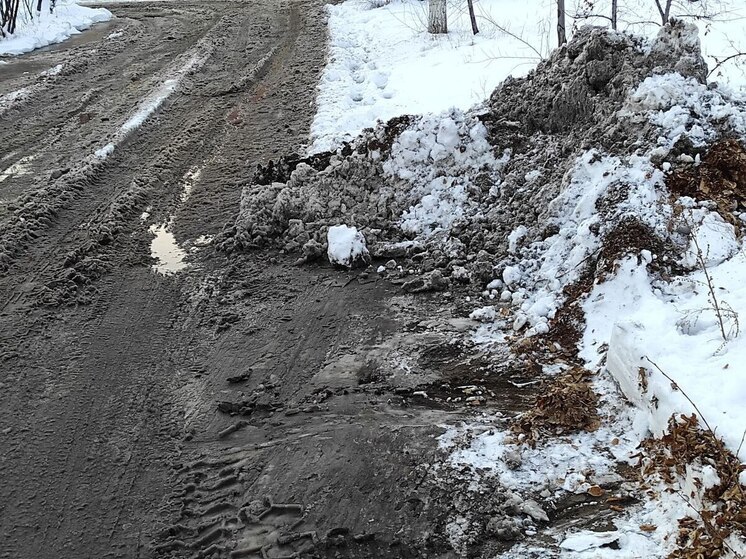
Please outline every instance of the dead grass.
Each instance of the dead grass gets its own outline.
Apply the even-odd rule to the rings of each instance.
[[[701,164],[681,167],[675,170],[666,180],[666,184],[671,193],[677,196],[687,196],[701,200],[713,200],[717,205],[718,211],[722,217],[738,228],[742,224],[736,215],[746,207],[746,148],[734,139],[726,139],[714,144],[702,159]]]
[[[525,441],[533,446],[539,440],[546,437],[566,434],[581,431],[592,431],[597,429],[600,424],[597,407],[598,397],[591,387],[592,373],[585,369],[577,367],[543,382],[539,395],[530,410],[518,418],[512,429],[516,435],[523,435]]]

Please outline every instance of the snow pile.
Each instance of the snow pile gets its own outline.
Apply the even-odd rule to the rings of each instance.
[[[347,267],[351,267],[358,263],[365,263],[369,261],[369,254],[366,245],[364,236],[355,228],[343,225],[329,227],[327,238],[328,249],[327,250],[328,258],[331,263]]]
[[[587,260],[600,250],[602,240],[627,216],[633,216],[661,234],[665,232],[665,217],[669,211],[662,205],[660,192],[663,182],[663,173],[653,167],[648,158],[633,156],[624,160],[591,150],[578,158],[575,168],[571,172],[568,186],[549,204],[550,216],[547,226],[558,232],[542,240],[533,242],[520,252],[522,258],[513,265],[506,266],[501,273],[504,286],[501,298],[519,306],[513,328],[520,331],[528,321],[531,327],[526,335],[546,334],[558,308],[563,302],[561,295],[565,287],[579,280],[586,267]],[[599,204],[610,197],[617,201],[603,213],[598,211]],[[525,226],[517,230],[525,234]]]
[[[494,92],[485,110],[466,113],[454,110],[437,116],[399,118],[365,133],[351,145],[331,154],[319,154],[314,161],[297,162],[281,173],[268,172],[254,181],[265,186],[245,188],[233,240],[246,247],[281,241],[285,250],[296,250],[312,240],[323,246],[328,222],[342,219],[359,228],[369,241],[373,256],[387,256],[386,251],[377,251],[377,245],[416,241],[404,252],[419,256],[423,273],[437,267],[458,275],[457,280],[487,284],[495,280],[508,284],[500,297],[522,305],[525,291],[541,283],[549,292],[573,281],[579,263],[599,245],[591,237],[583,248],[573,246],[588,231],[599,238],[601,222],[610,223],[637,208],[651,213],[662,171],[637,163],[639,145],[655,145],[659,134],[647,120],[647,111],[636,119],[625,117],[622,110],[630,92],[654,71],[673,70],[685,58],[695,78],[702,79],[704,65],[695,45],[690,52],[671,48],[680,55],[674,60],[666,60],[657,48],[650,48],[623,35],[588,28],[577,33],[573,41],[542,64],[526,79],[509,79]],[[524,318],[541,331],[557,306],[537,299],[527,304]],[[664,45],[696,33],[695,27],[682,25],[662,30],[659,39]],[[628,196],[628,208],[607,204],[616,214],[593,216],[593,205],[618,196]],[[305,226],[293,229],[297,238],[288,238],[290,219],[300,219]],[[532,259],[520,254],[525,247],[537,242],[531,249]],[[573,217],[564,229],[555,227]],[[558,93],[556,84],[566,84]],[[650,172],[656,180],[646,181]]]
[[[517,312],[513,327],[527,335],[548,333],[550,341],[564,314],[574,317],[578,355],[589,369],[604,371],[593,387],[613,397],[612,377],[636,410],[609,414],[601,430],[570,439],[545,443],[536,451],[525,449],[518,466],[503,433],[478,436],[451,456],[456,465],[491,471],[503,484],[527,491],[546,491],[553,481],[564,480],[562,490],[575,491],[575,480],[589,483],[585,472],[578,479],[576,468],[604,474],[613,463],[604,462],[603,453],[613,451],[615,459],[628,458],[639,440],[667,433],[672,415],[696,413],[742,461],[746,459],[743,443],[746,420],[746,338],[741,334],[739,318],[746,313],[746,293],[741,280],[746,273],[743,242],[734,224],[742,221],[746,183],[746,105],[742,95],[701,83],[671,70],[643,79],[618,106],[619,110],[604,124],[619,127],[635,123],[643,128],[634,146],[615,140],[608,132],[597,135],[602,148],[589,146],[578,158],[550,203],[545,231],[521,224],[505,239],[510,255],[502,266],[503,300],[512,303]],[[663,557],[673,550],[679,519],[719,506],[706,500],[704,489],[721,483],[713,466],[695,461],[673,482],[674,494],[662,483],[652,485],[658,500],[647,502],[614,521],[618,530],[601,534],[582,532],[563,536],[560,547],[567,557],[597,557],[601,547],[614,540],[617,551],[604,551],[604,557]],[[681,195],[682,177],[695,176],[696,198]],[[725,162],[717,157],[718,143],[730,137],[730,149]],[[746,551],[746,542],[733,534],[727,544],[738,553]],[[533,556],[525,545],[509,556]],[[621,434],[609,441],[609,432],[627,434],[627,444]],[[569,444],[566,461],[560,448]],[[699,64],[688,65],[696,74]]]
[[[49,10],[49,0],[43,0],[41,11],[33,13],[33,20],[23,9],[19,12],[17,26],[14,34],[0,39],[0,55],[19,55],[52,44],[61,42],[79,33],[97,23],[110,20],[113,16],[109,11],[103,8],[93,8],[81,6],[69,1],[57,2],[52,14]]]
[[[683,136],[687,137],[694,147],[700,147],[710,143],[720,135],[714,123],[721,124],[724,120],[733,132],[740,135],[746,134],[746,117],[742,109],[746,101],[746,95],[723,87],[703,84],[692,78],[686,78],[678,73],[668,73],[651,76],[645,79],[628,99],[621,115],[640,120],[641,116],[660,129],[661,135],[658,141],[659,147],[652,155],[659,157],[664,156]]]
[[[417,202],[402,214],[399,224],[403,232],[426,237],[440,231],[449,231],[455,221],[465,215],[465,205],[474,203],[469,191],[481,170],[488,170],[494,177],[509,159],[509,153],[505,153],[499,160],[493,156],[492,147],[486,139],[487,131],[481,123],[467,118],[459,110],[435,118],[421,119],[413,126],[401,133],[392,146],[390,158],[382,165],[387,177],[406,180],[413,186],[411,192]],[[482,179],[489,179],[485,174]]]
[[[244,247],[278,244],[288,251],[303,249],[308,256],[318,256],[327,242],[327,227],[342,220],[359,229],[368,241],[373,256],[384,256],[391,250],[402,253],[423,252],[423,242],[442,248],[437,258],[445,263],[464,251],[460,241],[448,235],[457,220],[480,212],[480,201],[485,200],[491,187],[508,159],[506,155],[497,160],[487,139],[487,130],[477,117],[455,110],[441,115],[396,119],[361,136],[352,147],[300,161],[281,162],[259,171],[254,184],[243,190],[239,216],[230,241]]]
[[[668,373],[696,401],[708,421],[735,452],[746,423],[746,367],[736,318],[746,311],[746,296],[737,281],[746,271],[736,225],[746,213],[746,151],[742,170],[718,167],[712,146],[730,137],[744,139],[746,104],[740,94],[704,83],[706,72],[694,26],[680,23],[664,28],[652,44],[596,28],[585,28],[525,78],[507,80],[495,90],[485,107],[468,112],[455,110],[423,117],[401,117],[375,127],[342,148],[303,159],[289,157],[259,169],[253,183],[242,191],[240,215],[219,241],[225,249],[272,245],[308,257],[337,256],[329,229],[341,222],[363,235],[373,258],[397,258],[397,267],[383,267],[387,277],[410,270],[420,276],[403,284],[424,286],[437,273],[439,290],[460,285],[477,292],[474,319],[485,322],[474,338],[504,341],[507,306],[513,310],[511,340],[540,335],[546,346],[577,353],[589,369],[601,371],[593,386],[602,398],[602,426],[593,433],[566,436],[531,449],[510,447],[498,424],[470,426],[448,433],[444,444],[457,444],[449,464],[477,480],[489,477],[533,503],[591,490],[594,485],[613,484],[616,461],[626,461],[642,438],[663,432],[672,413],[692,411],[687,399],[650,361]],[[646,502],[616,520],[618,535],[555,534],[571,556],[598,556],[599,547],[615,541],[619,557],[662,557],[671,549],[678,519],[691,513],[680,498],[656,486],[660,502]],[[464,545],[474,520],[461,513],[446,528],[457,549]],[[712,482],[706,467],[695,464],[677,483],[686,490]],[[534,530],[543,517],[531,504],[525,511],[515,504],[522,524],[505,530]],[[636,409],[625,407],[613,382],[618,382]],[[717,320],[713,292],[725,324]],[[717,381],[728,394],[709,389]],[[640,529],[642,523],[656,526],[653,531]],[[704,260],[708,273],[697,267]]]

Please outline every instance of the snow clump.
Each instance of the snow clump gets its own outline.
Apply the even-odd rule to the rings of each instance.
[[[327,238],[328,248],[327,253],[330,263],[352,268],[356,263],[366,263],[370,260],[364,236],[354,227],[349,227],[345,225],[331,226],[328,231]]]

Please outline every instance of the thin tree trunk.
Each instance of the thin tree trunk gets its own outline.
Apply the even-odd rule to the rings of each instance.
[[[447,33],[447,11],[446,0],[429,0],[428,32],[432,34],[440,34]]]
[[[469,13],[470,17],[472,30],[474,35],[478,34],[479,32],[475,15],[473,4],[473,0],[467,0]]]
[[[612,0],[611,7],[611,25],[613,30],[617,30],[618,26],[617,18],[618,8],[618,0]]]
[[[557,0],[558,16],[557,32],[558,34],[558,46],[564,45],[567,41],[566,36],[565,9],[565,0]]]
[[[661,23],[664,27],[669,20],[672,3],[673,0],[663,0],[665,4],[663,5],[661,4],[661,0],[655,0],[655,3],[660,15],[661,19]]]
[[[11,0],[10,12],[9,21],[8,31],[11,35],[15,32],[20,1],[21,0]]]
[[[666,1],[665,14],[663,24],[664,26],[669,21],[672,4],[672,0],[668,0]]]

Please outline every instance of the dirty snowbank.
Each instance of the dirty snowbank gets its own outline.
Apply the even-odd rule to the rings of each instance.
[[[17,29],[13,35],[0,39],[0,56],[7,55],[19,55],[42,47],[61,42],[89,28],[96,23],[112,20],[113,14],[104,8],[91,8],[82,6],[70,1],[57,2],[53,13],[49,14],[49,0],[44,0],[41,12],[35,12],[32,20],[26,12],[20,11],[18,18]]]
[[[734,225],[743,225],[746,182],[746,103],[743,96],[723,88],[712,88],[677,73],[664,73],[645,78],[624,103],[618,117],[653,126],[657,141],[641,144],[634,155],[622,158],[637,182],[615,175],[620,163],[589,151],[578,160],[559,195],[548,205],[556,207],[554,235],[530,242],[526,227],[515,228],[510,237],[525,239],[514,251],[515,262],[503,268],[503,281],[512,291],[506,299],[517,309],[513,330],[528,336],[549,333],[549,340],[570,304],[581,311],[572,317],[578,332],[576,350],[589,369],[602,371],[594,386],[601,393],[615,390],[612,379],[635,409],[608,415],[606,427],[573,442],[577,463],[562,465],[551,441],[540,447],[538,464],[522,458],[532,466],[518,478],[525,482],[573,477],[576,467],[603,472],[610,464],[590,464],[585,456],[624,448],[622,435],[610,446],[606,428],[634,436],[626,447],[628,459],[639,442],[650,435],[660,437],[669,431],[672,416],[697,414],[702,428],[712,429],[731,452],[746,460],[743,441],[746,430],[746,340],[740,332],[739,317],[746,316],[746,298],[742,280],[746,272],[743,241]],[[708,501],[704,492],[725,482],[711,463],[688,463],[685,475],[675,476],[672,493],[668,484],[650,480],[657,501],[647,501],[615,520],[613,532],[555,534],[565,557],[597,557],[604,546],[603,557],[664,557],[673,550],[681,519],[698,517],[697,510],[720,511],[723,503]],[[450,459],[484,467],[484,456],[497,462],[493,469],[503,477],[508,449],[498,437],[481,437],[454,453]],[[669,192],[668,184],[680,179],[676,173],[694,173],[699,191],[695,199]],[[728,557],[746,552],[744,536],[732,532],[724,546]],[[718,142],[733,136],[725,162],[717,157]],[[543,556],[523,545],[509,557]],[[581,295],[570,301],[568,287],[580,286]],[[524,449],[524,453],[535,458],[535,450]],[[588,172],[587,167],[600,167],[601,172]],[[617,551],[604,549],[613,541]]]

